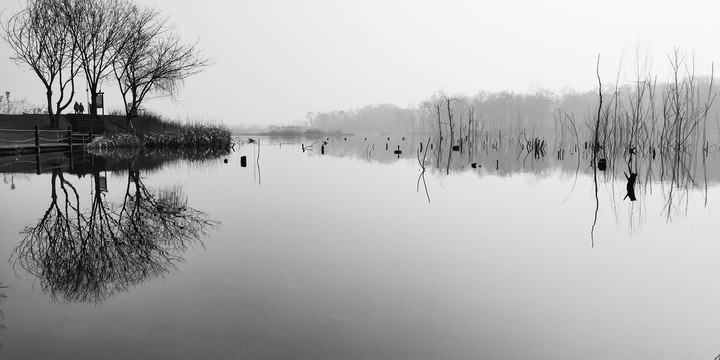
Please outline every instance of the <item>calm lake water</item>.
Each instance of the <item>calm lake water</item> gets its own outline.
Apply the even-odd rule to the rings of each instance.
[[[302,150],[314,141],[261,138],[259,143],[241,143],[231,155],[197,161],[161,158],[75,160],[73,175],[61,156],[42,158],[41,175],[35,174],[34,156],[15,164],[0,163],[4,183],[0,184],[0,282],[3,286],[0,357],[10,359],[651,359],[715,359],[720,353],[720,246],[716,208],[720,205],[716,155],[709,155],[706,167],[689,166],[682,184],[670,182],[656,169],[638,174],[635,202],[623,198],[626,194],[625,163],[598,175],[597,202],[594,173],[584,157],[569,150],[562,161],[551,151],[540,159],[520,148],[456,155],[449,171],[428,157],[423,181],[415,150],[422,140],[358,135],[349,138],[337,137]]]

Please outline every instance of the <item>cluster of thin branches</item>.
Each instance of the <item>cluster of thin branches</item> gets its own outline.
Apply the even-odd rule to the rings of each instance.
[[[132,125],[131,121],[148,94],[153,93],[175,96],[184,79],[203,70],[211,61],[201,55],[196,43],[185,44],[158,10],[131,1],[121,0],[27,0],[26,5],[3,22],[2,36],[14,52],[13,58],[20,66],[26,66],[34,72],[44,85],[48,111],[52,126],[57,127],[60,113],[70,106],[75,94],[75,79],[82,72],[88,87],[90,97],[89,114],[97,114],[97,109],[103,106],[98,95],[105,80],[113,74],[123,98],[128,125]]]
[[[121,204],[108,203],[98,181],[89,210],[82,209],[77,189],[65,178],[60,170],[53,171],[52,180],[51,204],[44,215],[36,224],[25,227],[22,231],[24,238],[14,251],[13,256],[14,262],[39,279],[42,286],[56,302],[101,302],[117,293],[173,270],[178,262],[182,260],[181,254],[192,244],[199,243],[207,228],[216,224],[203,213],[187,206],[187,201],[178,188],[156,192],[151,191],[143,184],[138,171],[129,169],[125,196]]]

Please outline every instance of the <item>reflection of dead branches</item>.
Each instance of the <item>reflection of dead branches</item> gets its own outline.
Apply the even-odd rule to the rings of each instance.
[[[260,141],[258,138],[257,143],[257,155],[255,159],[255,166],[257,173],[258,186],[259,185],[261,185],[261,173],[259,161],[260,159]]]
[[[5,327],[4,321],[5,319],[4,313],[1,309],[0,311],[0,329],[4,329]],[[7,296],[4,291],[3,293],[0,293],[0,303],[6,299],[8,297]],[[8,287],[9,286],[1,285],[0,283],[0,289],[4,289]],[[2,347],[2,344],[0,344],[0,347]]]
[[[153,192],[146,188],[137,171],[130,169],[124,202],[120,205],[108,203],[97,182],[89,210],[81,211],[77,191],[64,178],[59,170],[54,171],[51,182],[52,188],[52,200],[49,208],[36,225],[25,227],[21,232],[25,237],[15,249],[13,255],[14,261],[31,274],[39,278],[43,289],[57,302],[100,302],[116,294],[153,278],[161,276],[173,269],[188,245],[197,242],[201,244],[201,237],[209,226],[216,224],[203,213],[187,207],[187,200],[182,196],[179,188]]]
[[[422,170],[418,178],[416,187],[416,191],[419,192],[419,185],[421,180],[422,180],[428,201],[430,203],[430,198],[425,179],[425,173],[426,171],[425,162],[427,155],[428,150],[429,152],[429,145],[431,138],[429,137],[425,146],[425,151],[423,154],[422,161],[420,158],[420,152],[419,148],[417,154],[417,159],[420,166]]]

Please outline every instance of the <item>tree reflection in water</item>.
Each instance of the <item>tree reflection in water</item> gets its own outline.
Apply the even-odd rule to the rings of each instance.
[[[204,213],[187,206],[187,199],[178,187],[154,192],[145,186],[138,170],[128,168],[127,186],[122,203],[107,202],[106,194],[100,186],[99,172],[94,173],[94,191],[90,208],[83,210],[80,205],[80,197],[76,188],[64,176],[60,169],[54,169],[51,179],[51,203],[44,215],[35,225],[25,227],[21,232],[25,237],[13,252],[14,262],[39,279],[43,290],[47,292],[55,302],[100,302],[141,283],[159,277],[176,268],[177,262],[182,261],[181,255],[189,246],[202,243],[201,238],[208,228],[217,224]]]
[[[2,303],[7,297],[5,292],[3,291],[8,287],[0,283],[0,303]],[[0,329],[5,329],[5,317],[4,313],[1,309],[0,312]],[[0,343],[0,348],[3,348],[2,343]]]

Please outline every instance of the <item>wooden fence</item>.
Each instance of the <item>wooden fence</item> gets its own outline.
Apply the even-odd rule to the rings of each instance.
[[[40,129],[36,125],[33,130],[0,129],[0,156],[7,155],[37,153],[73,150],[74,147],[82,147],[91,141],[94,136],[92,127],[89,132],[74,132],[69,126],[66,130]]]

